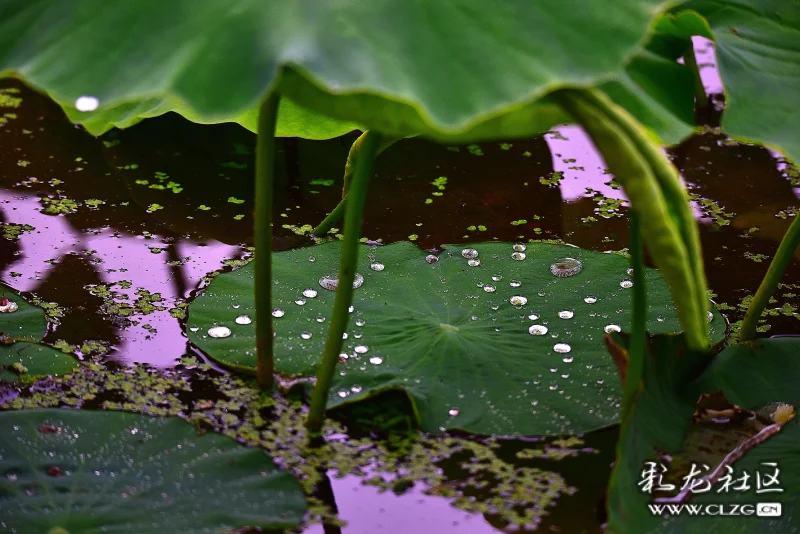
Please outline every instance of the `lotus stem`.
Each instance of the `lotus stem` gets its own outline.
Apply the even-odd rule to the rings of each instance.
[[[630,214],[629,239],[629,247],[633,272],[632,312],[631,335],[628,352],[628,360],[621,405],[621,420],[627,420],[636,399],[640,387],[646,354],[646,335],[647,311],[644,254],[640,222],[640,214],[631,209]]]
[[[770,298],[775,291],[791,260],[795,250],[800,242],[800,217],[796,217],[784,236],[772,261],[758,289],[747,310],[740,329],[738,339],[740,343],[754,340],[756,334],[758,321]]]
[[[272,390],[274,381],[274,367],[272,311],[272,218],[274,183],[274,171],[276,154],[275,147],[275,129],[279,99],[278,94],[271,94],[261,104],[259,112],[256,155],[256,175],[254,239],[256,251],[255,262],[255,323],[257,354],[257,380],[260,387],[265,390]]]
[[[362,133],[352,144],[346,161],[343,180],[342,198],[335,208],[325,218],[311,233],[316,236],[322,236],[328,233],[335,224],[344,216],[348,193],[350,186],[351,179],[355,170],[355,162],[359,153],[360,153],[365,140],[371,137],[379,135],[368,130]],[[382,139],[375,155],[376,157],[385,150],[400,139],[399,137],[386,137]]]
[[[593,90],[571,90],[560,90],[551,95],[587,132],[629,197],[633,209],[648,216],[641,218],[641,232],[651,256],[670,286],[689,348],[698,351],[708,349],[709,341],[706,317],[707,301],[703,275],[698,281],[698,265],[699,253],[693,250],[693,237],[697,232],[695,219],[687,220],[682,214],[689,204],[677,195],[681,186],[673,167],[674,176],[658,176],[652,164],[658,164],[658,173],[672,166],[651,142],[640,127],[634,128],[635,120],[603,95]],[[677,205],[680,201],[687,206]]]
[[[340,262],[337,291],[335,297],[332,316],[322,356],[322,361],[316,376],[316,384],[312,393],[309,413],[306,424],[311,436],[320,436],[326,405],[343,341],[342,337],[347,327],[354,291],[353,284],[355,277],[358,255],[359,239],[361,234],[363,213],[366,201],[368,185],[371,175],[373,162],[379,151],[381,136],[376,133],[364,136],[354,160],[354,168],[348,194],[349,199],[346,208],[344,236],[340,252]]]
[[[699,68],[697,63],[694,45],[690,38],[686,51],[683,56],[685,65],[692,71],[694,89],[695,111],[695,117],[705,117],[709,106],[708,97],[700,75]]]

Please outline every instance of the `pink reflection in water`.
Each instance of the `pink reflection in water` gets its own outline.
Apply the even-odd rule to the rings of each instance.
[[[401,496],[397,496],[390,492],[380,492],[377,488],[363,485],[360,477],[350,475],[340,479],[330,478],[339,512],[339,517],[348,523],[341,531],[346,534],[496,534],[501,532],[490,525],[482,515],[468,513],[452,506],[449,500],[443,497],[426,495],[417,485]],[[303,530],[303,534],[324,534],[323,525],[315,524]]]
[[[203,245],[187,239],[176,238],[174,243],[165,244],[159,235],[149,239],[103,228],[84,232],[74,228],[64,216],[55,216],[42,213],[38,197],[34,195],[20,195],[0,189],[0,203],[9,219],[16,223],[33,226],[35,230],[23,233],[18,240],[20,251],[11,263],[5,267],[0,275],[3,281],[20,291],[35,291],[55,267],[46,260],[58,260],[67,253],[93,250],[94,267],[103,283],[110,284],[124,280],[132,281],[132,287],[126,290],[115,286],[114,290],[129,297],[128,302],[132,303],[137,297],[135,291],[141,288],[153,293],[160,293],[164,300],[157,303],[167,309],[144,316],[130,316],[140,323],[118,331],[119,340],[114,357],[125,363],[139,362],[159,366],[171,366],[178,357],[185,353],[186,341],[179,321],[171,316],[168,311],[178,300],[188,296],[179,293],[175,280],[174,268],[167,265],[167,252],[153,253],[150,247],[176,247],[177,256],[186,263],[178,268],[187,290],[196,288],[205,274],[221,267],[222,260],[239,254],[240,248],[213,241]],[[157,335],[141,328],[145,323],[156,329]],[[23,276],[12,277],[11,272],[21,273]]]

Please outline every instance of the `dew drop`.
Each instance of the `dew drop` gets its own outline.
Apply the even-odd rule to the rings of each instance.
[[[517,280],[511,280],[509,283],[510,287],[515,288],[517,288],[521,286],[521,282]]]
[[[208,336],[215,338],[225,338],[231,335],[231,331],[228,327],[222,326],[216,326],[208,329]]]
[[[379,356],[373,356],[369,358],[369,362],[374,365],[379,365],[383,362],[383,358]]]
[[[308,259],[308,261],[313,263],[314,262],[316,261],[315,257],[311,256]]]
[[[566,257],[557,260],[550,266],[550,270],[553,275],[557,277],[571,277],[581,272],[582,268],[582,262],[573,258]]]
[[[304,306],[306,304],[306,300],[302,298],[299,298],[295,300],[295,304],[300,306]]]
[[[326,319],[324,315],[320,314],[318,314],[316,318],[316,322],[321,323],[323,323]]]
[[[99,104],[99,100],[95,97],[91,96],[82,96],[77,98],[74,105],[77,110],[83,112],[89,112],[94,111],[98,108]]]
[[[522,296],[512,296],[509,300],[510,303],[515,306],[523,306],[527,304],[528,300],[526,297]]]
[[[528,331],[531,335],[540,336],[547,334],[548,328],[543,325],[535,324],[529,327]]]
[[[311,339],[312,335],[312,333],[308,331],[305,331],[301,333],[301,338],[306,340]]]
[[[553,351],[561,354],[568,353],[571,351],[571,347],[569,344],[563,343],[558,343],[553,346]]]
[[[472,315],[471,318],[471,320],[476,321],[474,320],[478,320],[478,317],[476,315]]]
[[[348,396],[349,395],[349,391],[344,389],[340,389],[337,391],[337,395],[342,398],[344,398]]]
[[[236,317],[235,321],[237,324],[244,325],[251,324],[252,320],[248,315],[244,314],[237,317]]]
[[[626,271],[626,272],[629,276],[633,275],[633,268],[628,268]]]
[[[563,310],[558,313],[558,317],[562,319],[572,319],[574,316],[574,312],[571,310]]]
[[[306,288],[303,292],[303,296],[307,297],[308,298],[314,298],[318,295],[317,291],[311,288]]]
[[[368,352],[368,347],[364,345],[357,345],[354,349],[356,353],[361,354]]]
[[[598,299],[596,297],[592,296],[588,296],[584,298],[584,302],[588,304],[592,304],[596,303]]]
[[[707,311],[707,322],[710,323],[713,321],[714,317],[713,313],[711,311]]]
[[[339,282],[337,273],[333,273],[322,277],[319,280],[319,285],[325,289],[332,291],[336,291]],[[361,287],[363,284],[364,280],[363,276],[359,273],[355,273],[353,284],[354,289]]]
[[[520,261],[525,260],[526,256],[526,254],[522,252],[514,252],[510,255],[513,260]]]
[[[526,251],[526,245],[521,243],[517,243],[513,245],[512,246],[512,250],[516,252],[522,252]]]
[[[572,356],[567,356],[562,359],[562,361],[565,363],[571,363],[574,361],[574,357]]]
[[[348,313],[350,313],[354,312],[355,307],[351,305],[348,309]]]
[[[461,251],[461,254],[464,258],[469,259],[474,259],[478,257],[478,252],[476,249],[472,248],[466,248]]]
[[[620,283],[620,287],[625,288],[630,288],[633,286],[633,282],[630,280],[622,280]]]
[[[494,292],[496,291],[496,287],[493,285],[485,285],[483,288],[484,291],[489,293]]]
[[[190,327],[190,331],[195,332],[197,332],[199,329],[199,327]]]
[[[348,339],[348,335],[345,331],[342,335],[342,339],[344,340]]]
[[[378,271],[379,272],[384,270],[385,269],[385,265],[379,262],[374,262],[370,264],[370,268],[374,271]]]
[[[537,314],[533,313],[528,316],[528,319],[533,320],[538,320],[540,316]]]
[[[604,327],[604,331],[607,333],[621,332],[621,328],[619,325],[613,324],[609,324]]]
[[[438,262],[439,260],[438,256],[431,254],[429,255],[427,255],[425,259],[428,264],[432,264]]]
[[[354,385],[349,389],[354,393],[360,393],[363,389],[364,388],[360,385]]]
[[[469,259],[467,263],[470,267],[476,267],[480,265],[480,260],[476,258],[472,259]]]
[[[665,317],[662,315],[660,315],[656,318],[658,322],[663,322],[665,321]]]
[[[457,408],[452,408],[448,410],[448,414],[452,417],[458,416],[460,412],[461,411]]]
[[[285,311],[283,309],[279,308],[274,308],[272,311],[272,316],[278,318],[282,317],[285,315]]]
[[[497,282],[502,280],[503,276],[499,274],[495,274],[491,277],[493,281]]]

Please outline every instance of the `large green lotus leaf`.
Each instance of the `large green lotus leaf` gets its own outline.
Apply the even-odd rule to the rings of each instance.
[[[307,504],[298,483],[288,474],[279,470],[262,450],[242,447],[232,439],[215,433],[199,434],[196,428],[177,418],[158,418],[128,413],[49,409],[26,411],[8,411],[0,413],[0,504],[4,528],[14,532],[47,533],[64,532],[87,534],[108,532],[138,534],[146,532],[221,533],[248,526],[276,529],[293,527],[301,521]]]
[[[671,365],[678,370],[688,362],[681,348],[662,343],[660,352],[654,362],[666,362],[662,371],[646,372],[644,391],[636,407],[635,415],[623,439],[621,468],[610,488],[611,526],[613,532],[698,533],[721,532],[739,534],[781,533],[790,532],[800,524],[798,493],[792,489],[800,486],[800,426],[795,422],[788,423],[779,434],[756,446],[733,466],[737,477],[746,471],[750,476],[750,491],[717,492],[718,485],[707,493],[696,493],[689,502],[693,504],[753,504],[759,502],[782,502],[783,513],[781,517],[768,519],[760,517],[706,517],[704,521],[682,516],[675,516],[665,522],[653,517],[646,506],[648,494],[629,491],[640,482],[645,459],[654,460],[653,446],[667,452],[678,452],[699,393],[721,391],[729,401],[748,410],[779,402],[800,406],[800,338],[774,338],[730,346],[714,358],[700,378],[692,381],[689,373],[675,375],[675,371],[667,372]],[[757,473],[772,474],[775,469],[763,463],[777,462],[780,469],[780,487],[782,492],[757,494]]]
[[[474,138],[542,132],[552,123],[551,106],[536,114],[528,107],[551,90],[566,85],[593,85],[614,77],[645,42],[651,23],[671,3],[660,0],[560,0],[491,2],[487,0],[361,2],[356,0],[285,2],[257,0],[239,0],[221,4],[214,0],[137,1],[57,0],[7,0],[0,4],[0,72],[17,75],[49,94],[62,105],[87,95],[99,98],[100,111],[145,102],[143,111],[179,107],[180,112],[202,122],[240,121],[278,81],[280,67],[289,67],[280,81],[280,90],[307,109],[400,136],[416,133],[455,136],[468,132]],[[543,119],[524,124],[542,113]],[[507,116],[522,109],[520,117]]]
[[[51,347],[39,344],[19,341],[10,345],[0,344],[0,382],[17,382],[24,378],[31,378],[41,376],[56,376],[66,374],[78,366],[78,362],[73,356]]]
[[[104,106],[95,112],[83,112],[76,110],[72,102],[60,102],[72,122],[83,125],[91,134],[99,135],[114,127],[125,128],[132,126],[144,119],[159,116],[170,111],[176,112],[195,123],[213,123],[221,121],[208,119],[181,102],[164,99],[153,98],[131,103],[124,103],[111,107]],[[354,130],[364,129],[355,123],[337,120],[327,116],[315,113],[295,103],[287,98],[281,99],[275,135],[279,137],[299,137],[308,139],[321,140],[337,137]],[[225,122],[235,122],[252,131],[257,132],[258,108],[254,106],[229,119]]]
[[[723,131],[732,136],[780,148],[795,161],[800,161],[800,131],[797,127],[797,103],[800,98],[800,2],[781,0],[692,0],[679,7],[694,10],[705,18],[715,41],[718,67],[725,90],[727,105],[721,124]],[[689,12],[679,26],[701,36],[706,32]]]
[[[0,313],[0,351],[0,382],[17,382],[23,374],[29,377],[45,375],[58,375],[68,373],[78,365],[77,361],[71,356],[50,347],[35,343],[45,335],[47,325],[44,310],[27,302],[15,291],[4,284],[0,284],[0,294],[17,305],[17,310],[13,312]]]
[[[436,263],[427,263],[426,254],[408,242],[379,247],[362,246],[358,270],[365,283],[355,291],[354,308],[328,406],[360,400],[388,389],[403,389],[411,398],[423,428],[430,431],[457,428],[480,433],[538,435],[582,432],[617,422],[619,389],[615,367],[603,348],[604,327],[615,324],[624,327],[630,323],[630,289],[620,286],[628,277],[626,257],[543,243],[528,243],[524,260],[513,260],[511,243],[488,243],[475,245],[481,265],[471,267],[462,255],[463,246],[447,246]],[[279,253],[273,255],[273,300],[280,316],[274,319],[276,367],[281,374],[314,375],[323,347],[335,293],[320,287],[319,279],[337,271],[339,242]],[[229,366],[247,369],[255,368],[253,309],[253,265],[220,276],[189,306],[188,337],[211,357]],[[656,270],[647,270],[650,329],[655,332],[668,332],[680,329],[668,287]],[[560,279],[551,274],[550,265],[563,256],[583,261],[581,273]],[[723,338],[724,319],[716,313],[711,326],[715,342]],[[536,324],[548,327],[547,335],[531,335],[528,328]],[[527,298],[527,304],[517,307],[509,302],[514,295]],[[386,268],[378,271],[371,269],[370,255]],[[569,344],[570,353],[558,353],[559,344]],[[212,337],[214,333],[231,331],[227,337]]]

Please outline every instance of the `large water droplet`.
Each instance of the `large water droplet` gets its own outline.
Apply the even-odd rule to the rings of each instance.
[[[99,105],[99,101],[96,97],[92,96],[82,96],[77,98],[74,105],[77,110],[83,112],[88,112],[95,111]]]
[[[348,333],[344,332],[342,335],[342,339],[344,340],[348,339]]]
[[[216,326],[208,329],[208,336],[215,338],[225,338],[231,335],[231,331],[228,327],[222,326]]]
[[[317,291],[311,288],[306,288],[303,292],[303,296],[307,297],[308,298],[314,298],[318,295]]]
[[[548,328],[543,325],[535,324],[530,326],[528,330],[531,335],[540,336],[547,334]]]
[[[478,257],[478,252],[476,249],[472,248],[466,248],[461,251],[462,256],[467,259],[473,259]]]
[[[479,259],[475,258],[473,259],[469,259],[467,263],[470,267],[475,267],[479,266],[481,262]]]
[[[526,259],[526,254],[522,252],[513,252],[511,255],[512,260],[521,261]]]
[[[373,356],[369,358],[369,362],[372,364],[377,365],[381,365],[379,364],[383,363],[383,358],[379,356]]]
[[[19,307],[17,303],[13,301],[6,299],[8,298],[3,297],[3,304],[0,304],[0,313],[12,313],[17,311]]]
[[[344,398],[348,396],[349,395],[349,391],[344,389],[340,389],[337,391],[337,395],[342,398]]]
[[[356,353],[361,354],[368,352],[368,347],[364,345],[357,345],[354,349]]]
[[[366,323],[366,322],[363,318],[359,318],[355,320],[355,324],[360,327],[363,327]]]
[[[572,319],[574,316],[574,312],[571,310],[563,310],[558,313],[558,317],[562,319]]]
[[[516,252],[522,252],[526,251],[527,246],[521,243],[517,243],[512,245],[512,250]]]
[[[385,265],[379,262],[374,262],[370,264],[370,268],[375,271],[379,272],[384,270],[385,269]]]
[[[320,278],[319,282],[320,286],[327,290],[336,291],[339,282],[337,273],[333,273]],[[363,284],[364,280],[363,276],[359,273],[355,273],[353,284],[354,289],[361,287]]]
[[[565,354],[563,353],[568,353],[571,351],[571,347],[569,344],[563,343],[558,343],[553,346],[553,351],[555,352]]]
[[[633,286],[633,282],[630,280],[622,280],[620,283],[620,287],[625,288],[630,288]]]
[[[236,317],[235,321],[237,324],[244,325],[251,324],[252,320],[248,315],[244,314],[237,317]]]
[[[588,296],[584,298],[584,302],[588,304],[592,304],[596,303],[598,299],[596,297],[592,296]]]
[[[486,292],[494,292],[496,291],[496,287],[493,285],[485,285],[482,289]]]
[[[550,266],[550,270],[553,275],[557,277],[568,277],[573,276],[581,272],[582,268],[582,262],[573,258],[566,257],[557,260]]]
[[[354,393],[360,393],[363,389],[364,388],[360,385],[354,385],[349,389]]]
[[[521,286],[521,282],[517,280],[511,280],[509,283],[510,287],[515,288],[517,288]]]
[[[512,296],[509,300],[510,303],[515,306],[523,306],[527,304],[528,300],[526,297],[522,296]]]
[[[528,316],[528,319],[533,320],[538,320],[540,316],[538,315],[540,314],[533,313]]]
[[[318,314],[316,318],[316,322],[321,323],[323,323],[326,319],[324,315],[320,314]]]
[[[272,311],[272,316],[278,318],[282,317],[285,315],[285,311],[283,309],[279,308],[274,308]]]
[[[609,324],[604,327],[604,330],[606,333],[621,332],[621,328],[619,325],[613,324]]]
[[[312,333],[308,331],[303,331],[300,336],[301,336],[302,339],[307,339],[305,340],[311,339],[312,335]]]
[[[438,262],[439,260],[438,256],[431,254],[429,255],[427,255],[426,258],[425,257],[427,263],[432,264]]]
[[[302,298],[299,298],[295,300],[295,304],[300,306],[304,306],[306,304],[306,300]]]
[[[448,414],[453,417],[458,416],[460,412],[461,411],[457,408],[452,408],[448,410]]]
[[[495,274],[491,277],[493,281],[497,282],[502,280],[503,276],[499,274]]]
[[[562,359],[562,361],[565,363],[572,363],[574,360],[574,356],[567,356]]]

